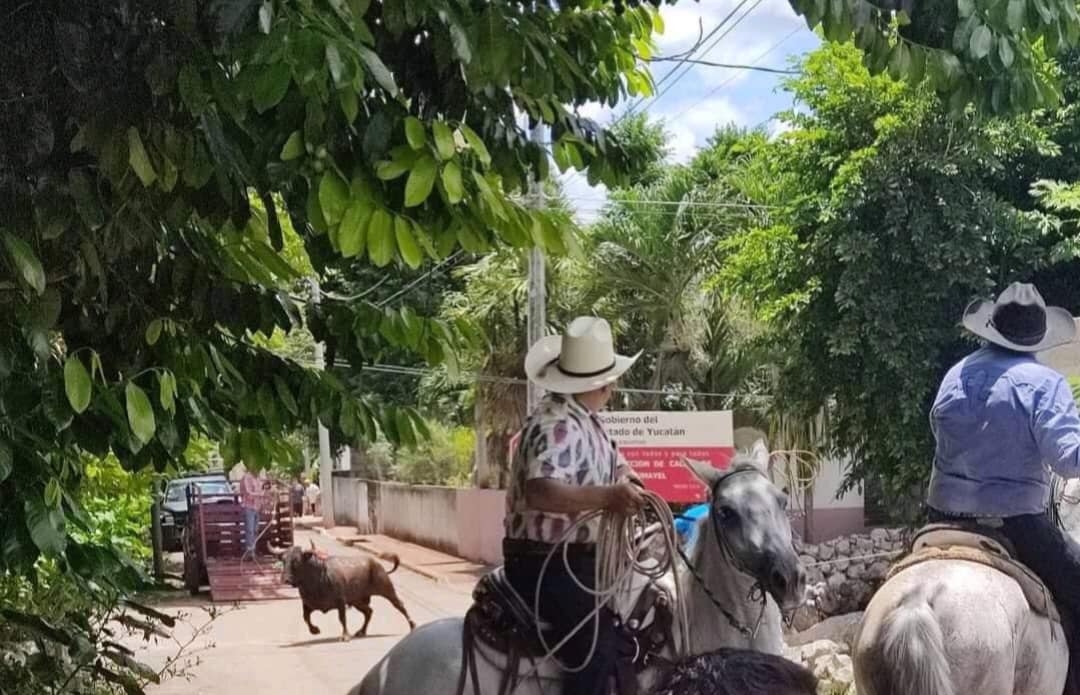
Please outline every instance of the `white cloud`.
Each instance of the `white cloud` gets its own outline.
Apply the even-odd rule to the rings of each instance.
[[[701,102],[676,119],[667,122],[666,126],[672,136],[672,157],[675,162],[683,163],[691,159],[698,149],[706,145],[707,141],[715,132],[717,128],[730,124],[743,126],[748,125],[746,115],[726,97],[712,97]]]

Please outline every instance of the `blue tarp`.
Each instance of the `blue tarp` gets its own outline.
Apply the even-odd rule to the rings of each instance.
[[[694,539],[693,536],[696,526],[696,522],[707,515],[709,510],[709,504],[706,503],[691,507],[675,518],[675,524],[676,530],[681,541],[684,546],[689,546]]]

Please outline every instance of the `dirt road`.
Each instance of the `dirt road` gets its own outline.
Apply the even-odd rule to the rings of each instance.
[[[240,604],[239,609],[228,609],[212,623],[206,635],[197,635],[195,628],[208,620],[202,608],[207,601],[177,601],[158,606],[170,612],[185,611],[191,624],[177,629],[175,637],[182,642],[194,638],[192,663],[184,676],[175,677],[150,690],[151,695],[295,695],[320,694],[344,695],[409,630],[404,618],[382,598],[373,598],[374,615],[366,638],[355,638],[349,643],[338,642],[340,632],[336,612],[313,615],[313,622],[323,629],[321,635],[311,636],[303,622],[299,599]],[[470,603],[471,582],[439,583],[403,568],[391,575],[400,596],[417,625],[447,616],[463,615]],[[309,538],[329,553],[347,555],[362,553],[315,532],[298,532],[297,543],[307,544]],[[156,667],[177,651],[174,643],[152,645],[137,657]],[[351,609],[348,615],[350,631],[356,632],[362,624],[362,614]]]

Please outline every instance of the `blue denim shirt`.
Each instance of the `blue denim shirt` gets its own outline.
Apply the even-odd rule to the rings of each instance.
[[[978,350],[954,366],[944,379],[931,412],[931,425],[937,443],[928,501],[931,507],[943,512],[974,516],[1011,516],[1044,512],[1048,507],[1050,492],[1049,469],[1066,478],[1080,477],[1080,419],[1069,385],[1061,374],[1035,360],[1034,356],[1016,353],[991,346]]]

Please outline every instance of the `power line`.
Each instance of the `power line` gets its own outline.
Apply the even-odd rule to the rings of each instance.
[[[440,269],[455,260],[463,252],[459,250],[436,265],[428,271],[389,297],[376,304],[379,308],[383,308],[391,302],[400,297],[408,293],[413,289]]]
[[[753,4],[739,17],[702,52],[702,58],[710,52],[757,8],[764,0],[754,0]],[[653,97],[650,103],[642,108],[647,110],[649,105],[654,105],[692,70],[693,65],[687,65],[685,59],[676,66],[675,71],[682,70],[666,87]],[[742,0],[722,22],[722,24],[738,11],[748,0]],[[624,116],[630,115],[632,109],[628,109]]]
[[[682,200],[631,199],[612,198],[608,199],[579,197],[570,196],[563,199],[576,202],[593,203],[602,206],[610,204],[672,206],[702,207],[711,208],[767,209],[778,209],[782,206],[749,203]]]
[[[686,107],[671,119],[677,120],[689,111],[714,95],[729,84],[735,79],[736,75],[732,75],[693,103]],[[762,60],[778,48],[798,32],[802,30],[803,26],[797,26],[790,32],[767,49],[750,63],[755,64]]]
[[[617,387],[617,391],[634,394],[679,396],[771,401],[773,396],[765,395],[709,392],[686,390],[664,390],[627,388]],[[359,367],[361,371],[403,376],[420,377],[438,373],[435,369],[376,363]],[[472,373],[468,375],[477,381],[488,383],[497,383],[509,385],[526,385],[530,383],[525,379]],[[334,366],[351,369],[352,365],[343,360],[336,360]]]
[[[656,82],[656,87],[660,87],[679,70],[692,55],[702,49],[705,43],[721,30],[726,24],[749,0],[741,0],[707,35],[699,39],[691,49],[685,52],[680,61]],[[631,115],[635,108],[642,106],[647,99],[643,97],[635,104],[631,104],[616,123]],[[709,47],[702,55],[710,51]],[[662,94],[655,97],[658,99]]]

